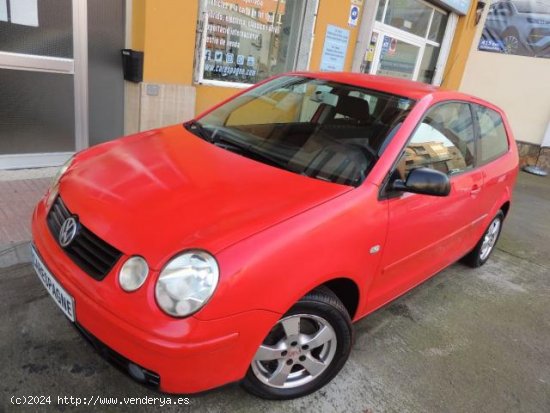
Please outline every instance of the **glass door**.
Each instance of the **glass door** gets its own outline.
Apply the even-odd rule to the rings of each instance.
[[[418,66],[422,48],[420,44],[414,43],[394,35],[393,36],[388,33],[378,32],[377,35],[378,40],[375,55],[375,59],[370,72],[372,74],[415,80],[417,76]]]
[[[121,67],[120,51],[125,45],[126,1],[120,0],[0,0],[0,169],[61,165],[75,151],[112,139],[123,134],[124,120],[124,83]]]
[[[454,30],[455,16],[422,0],[379,0],[372,37],[364,66],[367,73],[417,80],[426,83],[439,83]]]
[[[76,18],[85,2],[69,0],[0,0],[0,169],[57,165],[63,162],[78,148],[79,127],[82,122],[80,114],[75,108],[77,102],[83,102],[79,81],[83,77],[74,71],[82,53],[77,48],[81,24]]]

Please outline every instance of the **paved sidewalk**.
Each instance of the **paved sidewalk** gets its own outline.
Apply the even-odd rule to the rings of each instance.
[[[57,168],[40,168],[42,169],[11,171],[0,171],[0,268],[10,266],[28,260],[28,243],[31,238],[30,222],[33,209],[38,201],[45,193]]]

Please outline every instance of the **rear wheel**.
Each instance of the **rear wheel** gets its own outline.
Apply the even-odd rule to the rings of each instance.
[[[465,263],[472,267],[479,267],[485,263],[489,258],[494,249],[500,235],[504,218],[503,212],[499,211],[497,215],[493,219],[485,232],[474,249],[463,259]]]
[[[342,303],[330,290],[324,288],[313,291],[303,298],[286,313],[271,330],[257,351],[242,385],[247,391],[260,397],[270,399],[289,399],[303,396],[313,392],[325,385],[336,375],[345,363],[351,350],[352,329],[350,317]]]

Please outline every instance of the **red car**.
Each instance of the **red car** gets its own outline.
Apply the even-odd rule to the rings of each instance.
[[[480,99],[405,80],[347,73],[293,73],[273,78],[247,90],[189,122],[118,139],[80,152],[63,167],[50,190],[37,206],[33,218],[33,261],[39,277],[67,317],[106,357],[137,380],[167,393],[194,393],[239,380],[249,392],[264,398],[283,399],[303,396],[327,384],[344,365],[352,347],[352,324],[462,258],[474,268],[485,263],[493,250],[509,208],[518,168],[517,148],[503,111]]]

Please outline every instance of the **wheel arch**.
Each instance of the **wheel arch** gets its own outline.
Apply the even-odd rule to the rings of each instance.
[[[506,218],[509,212],[511,204],[510,200],[506,200],[500,207],[500,211],[501,209],[504,215],[504,218]]]
[[[339,277],[323,282],[312,290],[322,287],[328,288],[331,292],[335,294],[342,303],[348,312],[349,316],[353,320],[356,315],[360,300],[360,291],[358,285],[353,279],[345,277]]]

